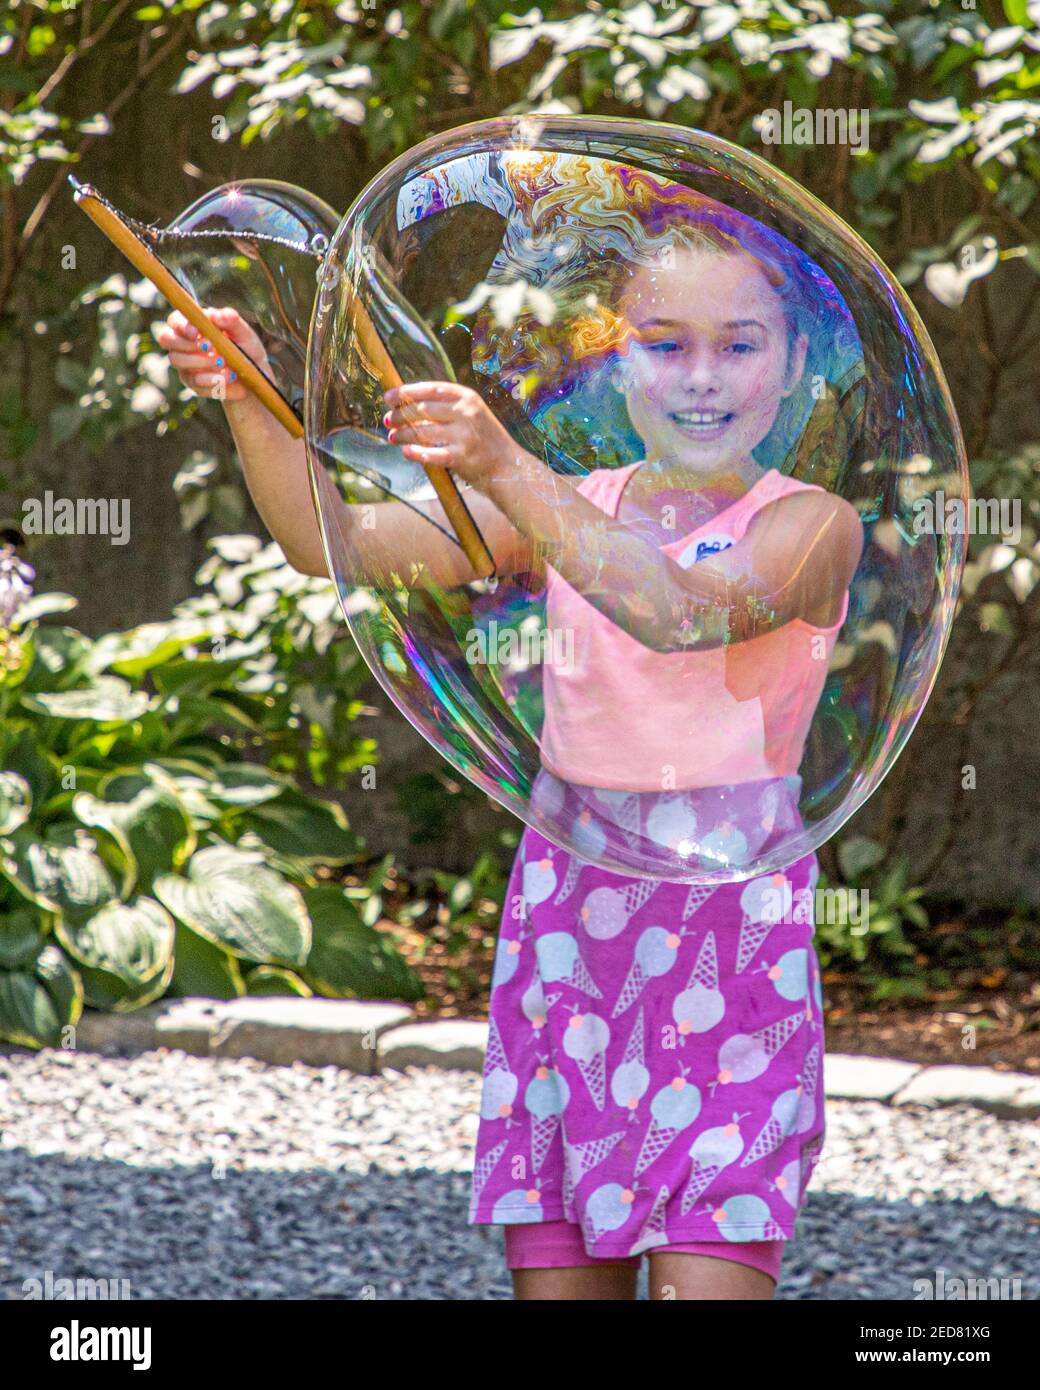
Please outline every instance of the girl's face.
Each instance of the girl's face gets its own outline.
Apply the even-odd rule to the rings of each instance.
[[[648,459],[673,460],[706,471],[747,468],[752,451],[768,434],[782,399],[796,387],[804,369],[807,341],[803,334],[791,341],[781,299],[756,261],[747,256],[677,248],[667,267],[640,267],[625,291],[619,308],[634,332],[628,349],[615,366],[615,383],[625,396],[630,419],[645,445]]]

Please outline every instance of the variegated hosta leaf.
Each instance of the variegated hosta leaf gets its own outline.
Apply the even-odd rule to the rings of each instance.
[[[246,979],[247,994],[254,995],[313,997],[313,991],[298,975],[284,968],[264,965],[256,967],[247,974]]]
[[[133,690],[129,683],[115,676],[101,676],[89,686],[66,691],[37,693],[23,697],[23,703],[27,706],[55,718],[86,719],[102,722],[114,721],[129,722],[143,715],[150,707],[150,698],[146,692]]]
[[[79,965],[78,971],[82,984],[85,1005],[91,1008],[116,1013],[133,1012],[164,996],[168,991],[174,968],[174,958],[172,953],[163,969],[143,983],[131,984],[110,971]]]
[[[195,837],[189,813],[179,798],[175,781],[160,769],[147,766],[143,771],[116,772],[100,784],[97,797],[84,793],[73,798],[72,811],[83,823],[104,828],[129,852],[135,866],[139,887],[146,887],[156,874],[174,869],[194,849]]]
[[[90,671],[114,670],[120,675],[135,679],[180,654],[186,646],[208,640],[211,634],[207,626],[197,619],[174,619],[167,622],[147,624],[127,631],[108,634],[98,639],[91,654]]]
[[[188,877],[168,874],[157,879],[152,890],[169,911],[192,930],[241,957],[259,962],[303,965],[311,946],[310,920],[300,891],[264,865],[260,853],[245,853],[229,846],[214,846],[197,852],[188,863]]]
[[[29,972],[0,971],[0,1036],[4,1041],[25,1047],[54,1046],[60,1039],[61,1023],[56,1009],[41,981]]]
[[[146,764],[146,769],[159,768],[163,776],[168,778],[178,798],[194,825],[201,823],[209,823],[220,818],[224,808],[205,795],[212,776],[212,768],[204,763],[186,759],[157,758]]]
[[[23,826],[0,847],[0,869],[25,896],[42,906],[79,919],[117,897],[116,887],[105,864],[87,843],[58,843],[56,835],[49,841],[40,841]]]
[[[212,999],[233,999],[247,993],[239,960],[226,949],[214,944],[178,921],[176,928],[174,964],[169,993],[178,997],[204,997]]]
[[[128,903],[112,902],[79,925],[59,924],[56,933],[71,956],[83,965],[109,972],[131,985],[143,985],[164,970],[174,952],[175,925],[168,912],[151,897],[139,897]]]
[[[75,1023],[82,1013],[83,998],[82,984],[65,954],[57,945],[49,944],[40,952],[35,965],[35,974],[42,983],[54,1007],[60,1024]]]
[[[12,627],[19,627],[49,614],[68,611],[78,606],[79,601],[74,596],[58,592],[50,592],[31,596],[26,599],[16,611],[11,623]]]
[[[31,789],[27,780],[15,772],[0,772],[0,834],[8,835],[28,821],[32,803]]]
[[[75,629],[56,626],[37,627],[33,635],[33,664],[25,683],[25,692],[43,691],[52,693],[64,689],[75,682],[91,649],[91,641]]]
[[[226,764],[216,770],[201,789],[210,801],[229,806],[254,806],[270,800],[282,794],[291,783],[266,769],[252,764]]]

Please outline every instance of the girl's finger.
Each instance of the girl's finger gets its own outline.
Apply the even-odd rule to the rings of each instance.
[[[165,324],[158,327],[155,332],[155,341],[162,347],[168,351],[172,350],[194,352],[198,351],[198,341],[178,335],[169,325]]]
[[[174,310],[168,318],[167,322],[177,336],[190,341],[197,339],[199,335],[197,329],[185,316],[180,310]]]
[[[199,371],[191,375],[191,381],[186,380],[187,385],[201,395],[212,395],[218,388],[219,383],[223,382],[225,391],[238,381],[234,373],[206,372]]]
[[[215,364],[214,358],[198,351],[170,350],[168,354],[170,363],[175,368],[180,371],[192,371],[212,369]]]
[[[227,306],[213,311],[210,316],[215,326],[220,328],[230,338],[239,345],[255,347],[262,350],[262,342],[253,328],[236,309]]]
[[[429,447],[448,447],[450,443],[442,426],[433,420],[391,430],[388,437],[391,445],[395,446],[413,443]]]
[[[409,383],[391,389],[384,393],[384,399],[388,406],[394,407],[402,404],[432,401],[441,401],[450,402],[458,399],[460,389],[457,383],[440,381]]]
[[[447,447],[427,447],[416,444],[408,444],[402,447],[402,454],[407,458],[424,466],[448,466],[454,457],[454,450]]]
[[[223,377],[222,373],[209,371],[199,371],[193,374],[192,387],[201,394],[211,392]]]
[[[424,404],[420,413],[416,407],[396,407],[388,411],[383,419],[384,426],[391,429],[421,424],[424,418],[429,421],[446,422],[454,418],[454,407],[446,402],[432,401]]]

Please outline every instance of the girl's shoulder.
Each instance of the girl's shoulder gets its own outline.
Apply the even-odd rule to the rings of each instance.
[[[617,500],[632,474],[641,466],[644,460],[640,460],[634,463],[618,467],[605,467],[591,470],[577,481],[577,490],[585,497],[599,507],[613,512],[613,505]]]
[[[798,493],[816,493],[826,498],[834,495],[819,484],[806,482],[773,468],[759,480],[749,495],[753,510],[758,511],[767,504]]]
[[[777,495],[806,490],[818,492],[829,495],[828,490],[818,483],[812,483],[801,480],[789,474],[784,473],[777,469],[771,469],[763,478],[760,485],[769,489]]]

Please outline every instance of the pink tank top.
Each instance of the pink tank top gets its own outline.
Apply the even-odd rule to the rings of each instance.
[[[806,736],[822,690],[836,639],[848,611],[848,591],[837,624],[823,629],[798,618],[755,639],[705,651],[662,653],[646,648],[589,603],[550,566],[547,570],[546,625],[550,634],[567,633],[569,644],[552,643],[568,657],[543,664],[544,720],[540,742],[543,767],[563,780],[608,789],[657,792],[724,785],[797,774]],[[771,501],[798,490],[819,488],[770,469],[743,496],[687,536],[660,547],[684,568],[741,540],[753,516]],[[622,492],[639,463],[619,469],[594,470],[579,481],[578,492],[614,518]]]

